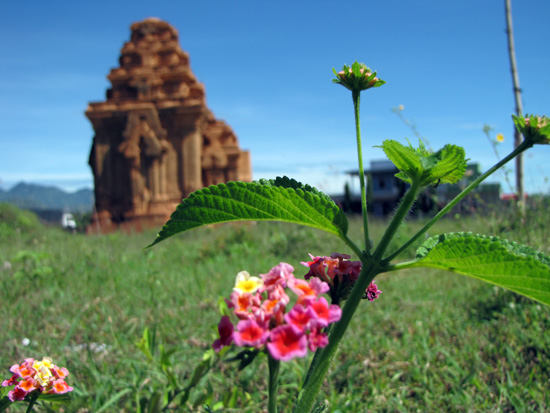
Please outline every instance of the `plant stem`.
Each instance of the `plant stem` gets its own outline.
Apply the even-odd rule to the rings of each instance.
[[[359,247],[346,235],[342,235],[341,238],[352,250],[359,258],[363,253]]]
[[[332,326],[329,336],[329,343],[321,352],[315,364],[311,366],[305,383],[299,395],[297,403],[294,409],[295,413],[310,413],[325,376],[330,366],[331,361],[337,351],[339,343],[348,327],[352,317],[367,288],[370,283],[379,272],[379,269],[372,260],[362,256],[362,260],[363,266],[359,277],[344,306],[341,319]]]
[[[366,200],[365,179],[363,166],[359,120],[359,92],[353,91],[359,164],[359,174],[361,186],[361,197],[366,248],[364,252],[358,254],[362,263],[361,273],[343,308],[341,320],[333,325],[328,338],[329,343],[321,352],[315,355],[314,361],[311,365],[298,398],[294,411],[298,413],[310,412],[332,360],[355,312],[367,288],[377,274],[381,272],[380,261],[385,251],[414,202],[420,187],[419,183],[413,183],[403,198],[393,218],[380,243],[372,256],[370,252],[370,239],[368,233],[367,207]],[[355,244],[345,236],[344,241],[357,253]]]
[[[389,272],[401,270],[410,268],[414,266],[417,262],[417,260],[410,260],[410,261],[395,263],[397,264],[391,264],[383,267],[383,272]]]
[[[322,348],[318,348],[314,354],[314,356],[311,362],[305,379],[304,380],[302,388],[306,386],[311,376],[313,371],[315,371],[316,367],[317,362],[318,363],[321,353],[323,350]],[[326,326],[325,332],[327,335],[329,334],[333,325],[332,324],[327,327]]]
[[[367,256],[370,256],[371,245],[370,241],[368,225],[366,190],[364,167],[363,168],[362,149],[360,123],[360,91],[356,91],[352,91],[352,96],[354,107],[357,145],[359,174],[361,193],[361,201],[363,221],[363,225],[365,240],[365,249]]]
[[[26,413],[28,413],[32,412],[34,406],[37,400],[40,395],[40,393],[39,391],[35,391],[30,398],[29,405],[26,411]]]
[[[483,181],[501,167],[508,162],[521,153],[533,146],[533,144],[526,141],[523,141],[520,145],[513,150],[510,154],[500,161],[470,184],[451,201],[422,228],[411,238],[406,242],[397,250],[384,259],[383,264],[384,265],[388,263],[407,249],[421,236],[425,233],[460,201]]]
[[[380,261],[389,244],[395,235],[401,224],[407,215],[413,204],[416,199],[420,186],[420,181],[414,182],[413,182],[402,199],[396,212],[393,218],[385,232],[372,257],[377,261]]]
[[[280,361],[275,359],[269,354],[268,355],[269,383],[268,392],[269,390],[268,401],[268,413],[277,413],[277,405],[278,383],[278,377],[279,373]]]

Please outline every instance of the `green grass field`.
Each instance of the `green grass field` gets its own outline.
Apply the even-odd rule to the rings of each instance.
[[[343,243],[324,233],[304,227],[266,223],[216,226],[180,234],[150,249],[144,249],[154,238],[156,232],[97,236],[74,235],[39,225],[33,216],[0,205],[0,315],[2,379],[9,377],[9,367],[27,357],[51,356],[56,364],[70,369],[69,384],[75,388],[71,405],[62,409],[67,412],[135,412],[169,386],[166,378],[156,364],[162,347],[181,383],[188,383],[197,364],[216,336],[219,298],[230,295],[236,273],[244,269],[257,276],[282,261],[292,264],[298,277],[308,272],[299,262],[308,260],[307,252],[325,256],[334,251],[348,252]],[[378,276],[377,283],[383,292],[376,302],[363,301],[341,346],[318,401],[328,403],[329,412],[396,411],[550,411],[550,308],[476,280],[440,271],[410,270]],[[261,356],[240,373],[234,363],[218,361],[193,390],[185,406],[175,402],[173,411],[201,411],[203,402],[224,411],[259,412],[266,408],[267,360]],[[433,233],[468,230],[505,236],[549,253],[548,236],[550,221],[541,214],[517,227],[502,220],[453,218],[442,222]],[[281,367],[280,412],[290,411],[307,367],[308,359],[285,363]],[[155,332],[157,350],[151,360],[137,347],[145,328]],[[420,223],[410,220],[402,230],[402,240],[416,229]],[[358,220],[351,219],[351,234],[358,241],[361,237]],[[374,237],[379,237],[383,223],[374,223]],[[9,411],[24,411],[24,406],[15,406]]]

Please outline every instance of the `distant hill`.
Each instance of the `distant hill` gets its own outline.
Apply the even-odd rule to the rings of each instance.
[[[0,202],[4,202],[12,204],[25,209],[58,209],[70,212],[89,212],[93,210],[94,198],[93,190],[89,189],[82,189],[72,193],[65,192],[59,188],[52,186],[44,186],[35,184],[20,182],[9,190],[0,190]]]

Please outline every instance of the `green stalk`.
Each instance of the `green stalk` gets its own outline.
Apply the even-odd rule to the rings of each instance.
[[[365,178],[362,155],[361,133],[360,128],[360,91],[352,90],[352,96],[354,107],[357,145],[359,174],[361,193],[361,201],[365,242],[365,249],[367,256],[370,256],[371,245],[370,241],[368,225],[366,190]]]
[[[385,232],[373,255],[373,259],[377,261],[381,260],[383,255],[401,224],[407,215],[415,200],[421,187],[420,180],[413,182],[402,199],[396,212],[393,218]]]
[[[483,181],[501,167],[518,155],[533,146],[533,144],[524,140],[519,146],[514,149],[510,154],[500,161],[470,184],[450,202],[410,239],[406,242],[397,250],[384,259],[383,264],[387,264],[407,249],[420,237],[425,233],[439,220],[455,206],[460,201]]]
[[[268,354],[269,383],[268,390],[268,413],[277,413],[277,406],[278,384],[278,377],[279,373],[280,361],[275,359],[270,355]]]
[[[358,257],[360,257],[364,254],[363,253],[359,247],[346,235],[342,235],[341,238],[352,250]]]
[[[362,268],[361,273],[344,306],[340,321],[334,324],[329,335],[329,344],[322,351],[311,366],[298,399],[294,412],[299,413],[310,412],[312,408],[323,381],[340,342],[366,290],[376,275],[383,271],[380,262],[383,254],[415,200],[420,187],[419,183],[413,183],[403,198],[390,224],[372,257],[361,254]]]
[[[29,405],[26,411],[26,413],[28,413],[32,412],[34,406],[37,400],[40,395],[40,392],[38,391],[34,391],[34,393],[30,398]]]
[[[312,360],[302,387],[306,386],[311,376],[313,371],[315,371],[317,363],[319,362],[320,355],[323,350],[322,348],[318,348],[314,354],[314,356]],[[329,325],[325,330],[325,333],[329,334],[333,325]]]
[[[307,413],[311,412],[317,395],[341,340],[361,299],[370,283],[379,272],[372,262],[363,259],[363,267],[359,277],[344,306],[341,319],[332,326],[328,339],[329,343],[321,352],[315,365],[312,365],[313,371],[308,372],[308,380],[304,385],[299,394],[297,403],[294,409],[294,413]]]

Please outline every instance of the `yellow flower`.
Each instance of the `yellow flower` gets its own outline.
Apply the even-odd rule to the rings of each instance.
[[[49,383],[50,379],[53,375],[50,369],[53,368],[52,360],[48,357],[44,357],[42,361],[35,361],[33,364],[33,368],[37,370],[37,372],[34,378],[37,380],[41,387],[45,387]]]
[[[253,293],[257,291],[263,284],[263,279],[256,277],[251,277],[247,271],[242,271],[237,274],[234,290],[241,293]]]
[[[496,141],[500,143],[503,142],[504,142],[505,138],[504,140],[504,135],[501,133],[500,133],[496,135]]]

